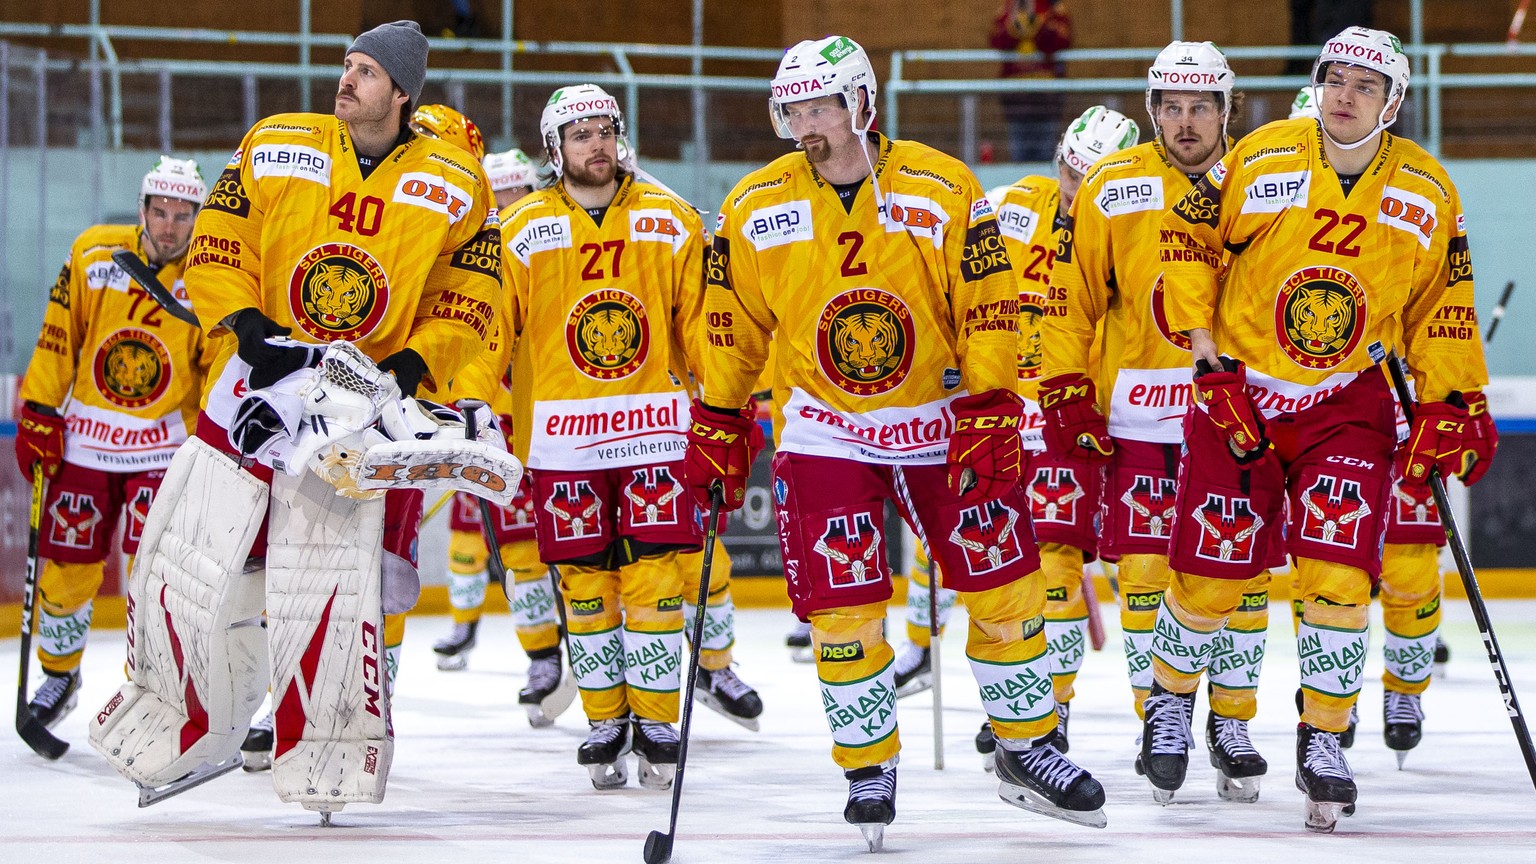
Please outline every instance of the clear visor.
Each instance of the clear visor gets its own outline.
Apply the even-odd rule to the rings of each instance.
[[[828,121],[829,116],[849,115],[849,127],[856,132],[862,132],[858,118],[848,107],[858,104],[856,87],[846,87],[839,90],[818,93],[802,99],[781,100],[770,97],[770,116],[774,129],[781,139],[796,140],[803,135],[823,131],[829,128]],[[841,96],[841,104],[822,103],[816,106],[806,107],[804,103],[829,96]],[[796,135],[791,122],[791,111],[795,114],[795,120],[802,128],[802,135]],[[872,126],[874,110],[871,105],[869,112]]]

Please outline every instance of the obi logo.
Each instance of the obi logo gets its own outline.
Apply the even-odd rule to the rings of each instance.
[[[601,531],[601,499],[596,496],[588,480],[554,482],[550,497],[545,502],[544,509],[554,517],[555,540],[560,541],[575,540],[599,535]]]
[[[1320,474],[1314,484],[1302,494],[1301,499],[1305,512],[1301,532],[1303,538],[1345,548],[1355,548],[1360,521],[1373,512],[1361,496],[1359,482]]]
[[[831,588],[852,588],[881,581],[885,574],[882,552],[882,536],[871,513],[863,512],[828,518],[824,530],[812,549],[827,561]]]
[[[1166,293],[1162,274],[1160,273],[1149,296],[1153,320],[1161,336],[1172,345],[1186,351],[1190,350],[1191,344],[1189,337],[1182,332],[1173,330],[1169,325],[1166,307]]]
[[[420,172],[408,172],[402,176],[394,192],[392,201],[421,207],[448,216],[451,224],[457,224],[470,209],[471,195],[436,175]]]
[[[1076,478],[1074,469],[1070,467],[1039,467],[1028,487],[1028,494],[1031,504],[1031,516],[1033,521],[1072,525],[1077,521],[1077,504],[1086,494]]]
[[[1403,189],[1388,186],[1384,191],[1376,221],[1409,232],[1427,250],[1430,246],[1437,223],[1435,205],[1425,197]]]
[[[1176,483],[1172,478],[1138,474],[1134,476],[1131,487],[1124,492],[1120,499],[1130,512],[1128,530],[1130,536],[1143,538],[1166,539],[1170,537],[1170,527],[1176,511],[1175,499]]]
[[[666,466],[633,469],[633,478],[624,490],[628,511],[628,523],[633,526],[678,525],[678,500],[684,490],[682,484],[673,476],[670,468]]]
[[[1213,492],[1208,494],[1206,501],[1192,512],[1192,518],[1203,529],[1196,553],[1198,557],[1226,563],[1251,563],[1256,536],[1266,522],[1251,510],[1249,498],[1224,496]]]
[[[973,575],[989,573],[1022,559],[1023,552],[1015,531],[1019,516],[1018,512],[1000,501],[994,500],[984,504],[963,509],[959,515],[959,522],[948,537],[950,541],[963,550],[969,572]]]

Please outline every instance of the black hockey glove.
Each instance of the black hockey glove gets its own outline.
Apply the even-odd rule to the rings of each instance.
[[[414,398],[422,380],[429,372],[424,360],[414,349],[405,348],[387,357],[377,364],[380,370],[394,374],[402,396]]]
[[[268,337],[284,337],[291,333],[291,328],[280,325],[255,308],[251,307],[235,312],[225,320],[225,326],[235,334],[238,344],[237,355],[253,369],[247,379],[251,389],[262,389],[270,386],[293,372],[318,362],[320,352],[310,347],[297,345],[287,346],[269,344]]]

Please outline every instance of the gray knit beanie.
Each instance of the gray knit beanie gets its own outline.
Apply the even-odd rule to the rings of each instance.
[[[348,48],[346,54],[360,52],[375,60],[389,75],[395,85],[408,95],[411,106],[417,105],[424,82],[429,45],[417,22],[409,20],[402,20],[380,25],[358,36]]]

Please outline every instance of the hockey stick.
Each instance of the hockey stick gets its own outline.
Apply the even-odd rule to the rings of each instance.
[[[1445,533],[1460,575],[1502,697],[1533,784],[1536,785],[1536,751],[1510,679],[1469,557],[1453,513],[1443,480],[1437,466],[1430,469],[1429,485],[1440,514]],[[1393,351],[1384,354],[1402,410],[1411,426],[1413,420],[1413,404],[1403,363]],[[1373,358],[1381,362],[1379,343],[1371,346]]]
[[[47,484],[42,464],[34,463],[32,467],[33,477],[32,499],[29,510],[28,554],[22,611],[20,654],[15,727],[22,740],[37,754],[49,760],[57,760],[68,751],[70,744],[58,738],[31,713],[27,698],[27,687],[30,668],[32,633],[37,597],[37,582],[39,574],[39,545],[41,514],[46,495]]]
[[[130,278],[141,286],[158,305],[173,317],[192,326],[201,328],[200,322],[195,313],[185,307],[160,283],[158,279],[148,268],[144,261],[129,250],[123,249],[112,253],[112,260],[127,273]]]
[[[455,493],[452,491],[444,493],[433,505],[424,512],[421,521],[423,525],[433,519],[453,498]]]
[[[491,578],[499,581],[506,599],[511,603],[513,592],[507,577],[494,527],[495,523],[491,503],[485,499],[476,497],[481,517],[482,534],[487,548],[487,565]],[[473,441],[477,439],[476,409],[487,405],[484,401],[473,399],[459,399],[458,404],[465,419],[466,439]]]
[[[944,770],[943,718],[941,658],[940,646],[942,633],[939,621],[938,599],[938,572],[931,549],[928,554],[928,584],[930,628],[930,664],[932,676],[932,692],[934,767],[935,771]]]
[[[1484,338],[1485,346],[1491,342],[1505,313],[1506,307],[1516,284],[1512,279],[1507,284],[1497,304],[1490,314],[1490,323]]]
[[[713,560],[724,490],[718,480],[712,487],[694,626],[690,646],[690,654],[687,679],[684,686],[678,757],[672,788],[669,828],[667,832],[651,831],[645,841],[643,853],[645,864],[663,864],[670,861],[675,838],[690,732],[694,693],[700,661]]]

